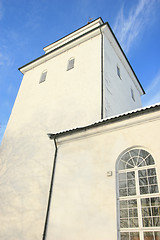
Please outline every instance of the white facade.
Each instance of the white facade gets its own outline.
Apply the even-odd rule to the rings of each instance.
[[[90,239],[95,240],[99,239],[103,240],[108,239],[119,239],[120,218],[118,198],[119,200],[119,192],[118,187],[119,183],[118,170],[118,165],[120,158],[124,152],[133,149],[142,149],[151,154],[156,164],[152,165],[139,167],[140,170],[151,168],[156,168],[158,186],[160,183],[160,163],[159,159],[160,151],[159,145],[160,137],[158,133],[160,128],[160,104],[153,109],[148,109],[111,119],[105,121],[88,127],[58,134],[54,136],[57,144],[56,167],[54,174],[54,180],[47,235],[46,240],[52,240],[54,235],[56,240],[81,239],[87,240]],[[160,239],[160,216],[157,212],[156,221],[158,217],[158,225],[144,227],[140,220],[139,227],[133,227],[128,229],[133,233],[138,232],[139,237],[127,238],[120,238],[123,240],[143,240]],[[151,197],[155,197],[159,198],[158,208],[160,209],[160,189],[156,193],[148,194],[136,194],[129,196],[129,200],[138,199],[145,199]],[[157,234],[157,238],[146,237],[144,235],[152,233]],[[121,232],[127,232],[128,228],[121,228]],[[135,170],[135,167],[128,170]],[[127,198],[122,197],[123,201]]]
[[[102,126],[99,135],[99,126],[89,130],[84,127],[102,119],[108,117],[141,107],[140,97],[144,92],[134,72],[111,30],[108,23],[104,23],[100,18],[46,47],[44,55],[20,68],[20,70],[24,75],[1,146],[0,153],[1,163],[0,170],[0,190],[2,198],[0,200],[0,220],[1,224],[0,233],[0,239],[13,240],[21,239],[25,240],[54,239],[58,240],[75,239],[84,239],[89,240],[99,239],[104,240],[108,235],[112,239],[117,239],[117,221],[115,167],[117,158],[120,153],[133,146],[141,146],[158,155],[158,144],[155,149],[151,144],[153,135],[158,133],[159,122],[156,114],[156,124],[151,123],[150,139],[144,137],[145,132],[149,125],[144,116],[136,117],[142,119],[141,128],[135,119],[125,120],[121,128],[121,122],[114,123],[110,130],[110,125]],[[58,148],[56,166],[54,156],[56,149],[54,144],[48,137],[48,133],[62,132],[72,128],[82,127],[82,132],[76,133],[75,141],[71,141],[72,135],[63,138],[69,138],[65,144],[59,144],[60,139],[58,135]],[[102,173],[112,171],[114,175],[106,179]],[[50,185],[54,166],[54,183]],[[50,186],[53,186],[53,194],[50,194]],[[141,132],[137,139],[137,131]],[[51,196],[51,204],[48,202]],[[49,210],[49,215],[45,214]],[[96,134],[92,134],[95,130]]]

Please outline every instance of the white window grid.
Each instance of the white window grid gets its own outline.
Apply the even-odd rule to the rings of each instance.
[[[156,172],[155,163],[151,155],[146,151],[139,149],[133,149],[124,154],[119,161],[121,170],[118,171],[118,182],[119,196],[118,200],[119,216],[120,221],[119,222],[119,239],[126,240],[133,240],[137,233],[137,239],[145,239],[145,235],[149,234],[153,235],[151,239],[156,240],[160,240],[160,197],[158,189],[157,176]],[[158,198],[157,205],[152,205],[151,199]],[[144,207],[144,202],[147,202],[148,199],[149,205]],[[121,194],[121,189],[124,189],[124,194]],[[119,205],[124,205],[124,204],[125,203],[127,207],[123,207]],[[142,188],[146,188],[144,192],[143,192]],[[141,150],[143,154],[140,154]],[[120,234],[124,236],[120,237]]]

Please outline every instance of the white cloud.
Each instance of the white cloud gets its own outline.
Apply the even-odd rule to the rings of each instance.
[[[145,28],[149,22],[149,20],[153,18],[153,7],[157,5],[155,5],[156,1],[160,1],[158,0],[151,0],[153,1],[147,0],[139,0],[139,1],[136,7],[134,5],[134,8],[130,9],[127,16],[125,16],[124,11],[124,4],[122,7],[116,19],[115,24],[113,29],[122,47],[125,51],[126,52],[128,52],[130,48],[133,43],[142,32]]]
[[[142,99],[143,105],[144,106],[146,106],[154,104],[158,102],[160,102],[160,87],[159,89],[160,83],[160,69],[159,71],[155,77],[147,88],[146,92],[146,96],[145,94]]]

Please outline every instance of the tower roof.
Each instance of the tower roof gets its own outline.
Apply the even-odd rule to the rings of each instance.
[[[62,38],[43,48],[45,52],[45,54],[26,64],[19,68],[19,69],[23,74],[32,68],[52,58],[58,54],[59,54],[80,43],[94,36],[99,32],[99,33],[105,29],[106,29],[107,34],[110,39],[113,43],[113,45],[117,50],[123,56],[127,63],[129,68],[131,69],[132,74],[136,80],[140,88],[141,94],[145,94],[145,92],[132,67],[123,50],[120,45],[111,28],[108,22],[103,23],[105,22],[101,18],[97,18],[97,19],[76,30],[73,32]]]

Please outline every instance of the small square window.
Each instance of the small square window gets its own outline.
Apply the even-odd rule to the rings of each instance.
[[[69,60],[68,63],[67,67],[67,71],[75,67],[74,66],[75,59],[73,58]]]
[[[120,69],[117,65],[117,74],[121,80],[121,78]]]
[[[41,76],[39,83],[41,83],[45,81],[46,79],[47,71],[44,71]]]

